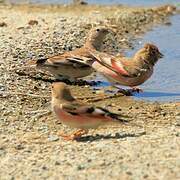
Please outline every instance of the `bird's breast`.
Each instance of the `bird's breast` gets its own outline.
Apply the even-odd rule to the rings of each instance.
[[[121,85],[128,86],[137,86],[143,83],[148,79],[150,78],[153,72],[152,68],[151,70],[147,70],[146,72],[142,72],[142,73],[135,77],[126,77],[116,73],[112,72],[106,73],[105,76],[109,81],[113,83],[117,83]]]

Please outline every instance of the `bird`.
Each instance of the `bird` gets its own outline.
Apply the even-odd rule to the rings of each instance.
[[[101,107],[97,107],[92,105],[85,104],[79,101],[73,97],[68,87],[65,83],[61,82],[55,82],[51,84],[52,98],[52,102],[51,100],[52,109],[55,114],[60,121],[62,123],[70,127],[77,128],[78,130],[72,134],[70,135],[60,134],[61,136],[67,140],[75,140],[81,137],[82,135],[87,134],[89,129],[94,129],[106,123],[115,122],[127,122],[127,120],[119,118],[124,116],[113,113],[106,109]]]
[[[143,91],[141,89],[136,86],[138,86],[142,84],[150,78],[153,73],[153,71],[154,67],[158,60],[164,56],[159,50],[157,46],[153,44],[149,43],[146,43],[143,47],[136,52],[133,57],[129,58],[130,57],[115,56],[102,52],[97,51],[94,49],[89,49],[89,52],[97,59],[91,65],[96,71],[100,73],[111,83],[115,86],[118,85],[128,86],[132,88],[130,92],[129,90],[127,94],[128,95],[132,95],[132,92],[138,91],[137,92]],[[127,91],[124,90],[120,89],[120,92],[126,93]]]
[[[93,27],[89,32],[84,45],[80,48],[78,48],[72,51],[68,51],[62,54],[54,56],[47,58],[43,58],[36,60],[32,60],[28,62],[28,64],[33,65],[35,65],[37,69],[46,70],[50,72],[51,74],[55,76],[55,78],[60,80],[64,79],[68,79],[71,81],[73,81],[79,78],[82,78],[91,74],[94,70],[91,66],[86,63],[86,61],[91,61],[91,63],[94,59],[94,55],[93,57],[89,52],[88,49],[94,49],[99,50],[102,44],[105,37],[108,33],[114,33],[113,29],[109,27],[103,26],[96,26],[98,27]]]

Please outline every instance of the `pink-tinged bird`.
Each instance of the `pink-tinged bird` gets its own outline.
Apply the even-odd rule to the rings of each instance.
[[[114,85],[122,85],[131,87],[134,90],[141,90],[135,86],[140,85],[150,78],[153,73],[154,66],[157,62],[161,57],[162,59],[163,55],[158,49],[155,45],[147,43],[144,47],[137,51],[133,57],[131,58],[124,57],[118,56],[114,56],[101,52],[91,49],[89,50],[92,55],[96,58],[96,61],[90,65],[96,70],[96,71],[102,74]]]
[[[84,77],[89,75],[94,71],[92,67],[85,62],[86,61],[92,61],[96,58],[90,54],[88,49],[94,49],[99,50],[103,41],[103,40],[108,33],[112,33],[114,31],[110,28],[108,28],[103,26],[99,26],[99,27],[92,28],[88,34],[85,44],[80,48],[78,48],[72,51],[69,51],[59,55],[47,58],[37,60],[37,61],[33,60],[29,61],[29,64],[34,65],[39,69],[48,71],[55,76],[56,79],[64,79],[75,80],[75,79]]]
[[[60,82],[56,82],[52,84],[52,108],[60,122],[71,127],[80,129],[71,135],[60,135],[62,136],[66,139],[73,140],[79,138],[83,135],[87,133],[88,133],[88,129],[92,128],[96,128],[99,126],[109,122],[126,122],[118,117],[121,115],[119,115],[111,112],[106,109],[99,107],[95,107],[95,106],[83,104],[79,102],[72,96],[70,91],[66,84]]]

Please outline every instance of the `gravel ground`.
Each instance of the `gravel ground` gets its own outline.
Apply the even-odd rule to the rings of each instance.
[[[49,75],[26,66],[26,62],[31,59],[42,57],[46,57],[79,47],[84,43],[85,36],[91,27],[100,24],[105,24],[113,27],[117,29],[117,33],[116,38],[109,34],[101,50],[113,53],[122,52],[127,48],[133,48],[133,40],[154,26],[160,23],[167,23],[170,13],[166,6],[151,9],[143,8],[132,8],[121,6],[30,6],[8,6],[0,5],[0,13],[0,101],[1,99],[0,108],[1,112],[0,117],[0,180],[13,179],[74,179],[164,179],[180,179],[180,143],[179,139],[180,135],[180,103],[152,103],[132,100],[130,97],[124,97],[120,94],[112,96],[91,89],[89,85],[79,86],[72,85],[70,86],[75,96],[83,101],[105,107],[112,111],[129,116],[130,123],[126,124],[114,124],[90,131],[88,135],[83,137],[77,141],[65,141],[58,134],[61,132],[71,133],[75,129],[69,129],[58,122],[50,110],[50,81],[54,79]]]

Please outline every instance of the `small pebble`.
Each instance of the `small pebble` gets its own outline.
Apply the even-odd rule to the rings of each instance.
[[[0,22],[0,27],[7,27],[7,24],[4,22]]]
[[[18,144],[15,148],[16,150],[20,150],[24,149],[24,146],[22,144]]]
[[[57,161],[56,160],[55,165],[61,165],[61,163]]]
[[[86,168],[82,165],[78,165],[77,168],[77,170],[82,170]]]
[[[32,26],[34,25],[38,25],[38,21],[36,20],[31,20],[27,23]]]

